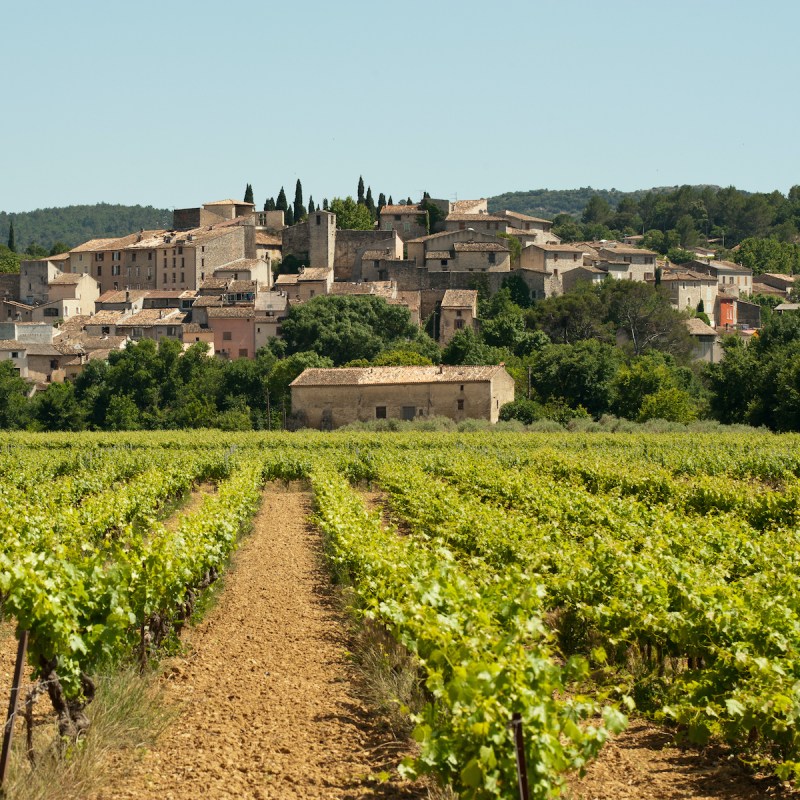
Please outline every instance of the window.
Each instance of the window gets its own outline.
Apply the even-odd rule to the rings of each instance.
[[[59,312],[57,307],[44,308],[43,315],[46,317],[59,317]]]
[[[496,262],[496,253],[492,251],[487,254],[488,256],[488,263],[491,264],[495,264]]]
[[[97,267],[97,275],[99,278],[102,274],[102,268],[99,264]]]
[[[445,267],[448,265],[448,259],[441,259],[440,264]]]
[[[376,406],[375,413],[375,419],[387,419],[387,410],[386,406]]]
[[[179,247],[178,248],[178,253],[180,256],[183,252],[183,247],[181,246]]]
[[[152,260],[153,256],[153,254],[152,252],[148,252],[148,259],[149,261]]]
[[[201,246],[201,253],[204,253],[205,251],[205,246]]]
[[[205,279],[205,273],[203,272],[201,272],[201,281],[202,283]]]
[[[456,319],[455,321],[454,328],[457,330],[463,330],[465,326],[465,320],[463,319]]]
[[[402,409],[402,419],[406,421],[413,421],[416,415],[416,406],[403,406]]]
[[[136,253],[134,252],[135,253],[131,253],[131,261],[134,262],[136,261]]]
[[[176,283],[176,272],[173,272],[172,275],[172,282],[173,284]]]
[[[14,359],[20,358],[19,357],[19,352],[17,351],[13,351],[11,354],[11,358]]]
[[[110,326],[101,326],[101,335],[110,335]]]
[[[397,214],[393,216],[395,221],[400,221],[401,219],[401,215]]]
[[[174,256],[172,259],[172,266],[174,269],[177,265],[176,262],[177,260]]]
[[[410,232],[411,228],[411,223],[407,222],[403,222],[403,228],[404,232]]]
[[[180,279],[182,283],[185,282],[185,274],[186,273],[182,272],[181,273]]]
[[[97,253],[95,257],[97,261],[103,261],[104,259],[104,254],[102,253]]]
[[[232,339],[232,332],[230,331],[224,331],[222,337],[223,341],[231,341]]]
[[[163,284],[166,284],[167,282],[167,273],[164,273],[163,276]]]
[[[464,399],[458,399],[457,402],[457,410],[462,411],[464,410]]]
[[[559,260],[559,256],[558,253],[554,253],[553,255],[553,259],[554,261],[558,261]]]
[[[280,326],[276,326],[275,335],[276,337],[281,335],[282,331],[282,327]]]
[[[167,336],[175,336],[176,334],[176,327],[174,326],[168,326],[167,329]]]
[[[204,267],[204,258],[201,258],[201,267]]]
[[[51,359],[50,362],[50,370],[54,370],[58,369],[58,361],[55,359]]]
[[[167,266],[167,260],[166,255],[163,259],[163,267],[166,268]]]
[[[321,215],[317,214],[316,217],[316,225],[321,225]]]
[[[578,253],[574,253],[573,256],[573,261],[577,261],[578,259]]]
[[[461,316],[462,318],[462,311],[461,309],[457,309],[455,313],[456,317],[460,318]]]
[[[462,393],[464,390],[464,385],[460,385],[459,389]]]
[[[309,295],[310,297],[314,297],[315,295],[315,290],[311,289]]]
[[[140,327],[134,327],[132,333],[132,337],[135,339],[141,338],[143,335],[143,329]]]
[[[632,263],[632,257],[630,256],[624,256],[623,259],[624,262],[629,264]]]
[[[239,351],[239,357],[248,357],[248,352],[247,348],[240,348]]]
[[[459,225],[459,230],[465,230],[466,228],[466,223],[462,222],[460,222]]]

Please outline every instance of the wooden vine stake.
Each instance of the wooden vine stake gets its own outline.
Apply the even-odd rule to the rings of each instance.
[[[0,753],[0,798],[4,795],[5,785],[10,757],[11,747],[23,672],[25,667],[28,641],[28,632],[24,630],[20,636],[17,655],[9,703],[9,708],[3,734],[2,749]]]
[[[511,725],[514,734],[517,770],[519,796],[521,800],[529,800],[530,797],[529,792],[522,725],[521,715],[518,713],[513,713]]]

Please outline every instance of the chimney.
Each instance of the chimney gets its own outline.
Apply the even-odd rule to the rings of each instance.
[[[443,364],[440,363],[438,367],[438,372],[439,374],[443,374]]]
[[[126,289],[125,294],[125,302],[126,304],[130,302],[130,291]]]

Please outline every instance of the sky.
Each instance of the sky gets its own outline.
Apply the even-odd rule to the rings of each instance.
[[[671,0],[548,0],[428,0],[255,1],[237,4],[196,0],[102,0],[11,0],[4,6],[0,66],[4,75],[0,121],[0,210],[11,212],[96,202],[182,207],[242,195],[251,182],[258,207],[283,186],[291,202],[297,178],[318,205],[324,197],[355,195],[359,175],[377,194],[418,200],[424,189],[435,197],[467,199],[520,190],[591,187],[624,190],[683,184],[733,185],[751,191],[786,191],[800,180],[800,49],[796,44],[800,7],[796,0]]]

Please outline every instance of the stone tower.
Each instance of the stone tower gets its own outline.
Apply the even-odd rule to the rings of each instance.
[[[313,268],[322,268],[333,271],[334,265],[335,243],[336,239],[336,214],[327,211],[318,210],[308,216],[309,236],[309,266]]]

